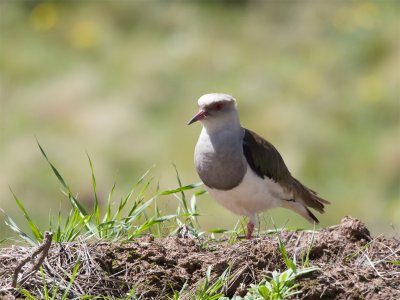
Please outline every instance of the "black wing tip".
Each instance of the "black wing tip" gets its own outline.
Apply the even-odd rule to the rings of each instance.
[[[325,205],[331,204],[330,202],[322,198],[315,194],[312,198],[313,198],[313,202],[316,204],[315,207],[311,206],[313,208],[317,210],[318,212],[323,213],[325,212]]]
[[[309,217],[311,217],[309,218],[313,220],[315,224],[319,224],[320,223],[316,216],[307,208],[305,208],[308,214]],[[313,223],[312,221],[311,223]]]

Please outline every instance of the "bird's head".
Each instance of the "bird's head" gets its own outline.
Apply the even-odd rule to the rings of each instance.
[[[210,94],[206,94],[200,97],[198,101],[199,110],[197,114],[188,122],[188,126],[189,125],[199,120],[205,127],[211,126],[215,127],[219,124],[228,124],[234,120],[238,120],[237,112],[236,107],[236,100],[231,95],[219,93],[212,93]]]

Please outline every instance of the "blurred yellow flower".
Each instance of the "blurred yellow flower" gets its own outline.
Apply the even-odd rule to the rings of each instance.
[[[344,32],[348,32],[356,30],[360,28],[363,29],[373,29],[377,24],[379,11],[377,6],[373,3],[369,2],[363,2],[365,3],[354,4],[350,6],[345,6],[339,9],[334,16],[332,22],[335,27],[338,31]]]
[[[378,9],[376,5],[375,4],[366,2],[367,3],[362,3],[358,5],[353,9],[353,13],[354,23],[357,26],[361,28],[370,29],[374,28],[376,26],[378,14]]]
[[[69,35],[69,39],[73,47],[78,48],[90,48],[96,46],[98,39],[98,29],[96,23],[92,21],[78,21],[72,27]]]
[[[58,9],[54,4],[48,3],[42,3],[38,5],[32,10],[30,17],[30,20],[33,27],[38,30],[45,31],[52,29],[56,24],[58,20]]]

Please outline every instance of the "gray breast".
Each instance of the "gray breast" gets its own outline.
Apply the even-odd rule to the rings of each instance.
[[[237,186],[242,180],[247,169],[247,165],[243,153],[242,140],[240,136],[236,138],[224,138],[218,137],[210,138],[207,134],[202,134],[200,137],[195,150],[195,165],[198,173],[204,184],[209,187],[221,190],[229,190]]]

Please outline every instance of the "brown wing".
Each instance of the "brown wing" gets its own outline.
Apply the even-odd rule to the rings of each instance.
[[[244,154],[248,163],[252,169],[256,174],[262,178],[267,177],[277,182],[280,182],[290,180],[291,175],[283,160],[283,159],[275,147],[270,143],[255,133],[247,129],[243,129],[245,130],[243,141],[243,148]]]
[[[262,178],[267,177],[281,184],[283,187],[292,191],[295,199],[288,199],[286,200],[302,203],[304,206],[313,208],[322,213],[324,212],[324,204],[329,204],[330,202],[318,196],[316,192],[310,189],[305,186],[291,175],[283,160],[283,159],[275,147],[270,143],[255,133],[247,129],[243,129],[245,130],[243,141],[243,149],[247,162],[255,173]],[[309,217],[318,223],[317,218],[306,208]]]

